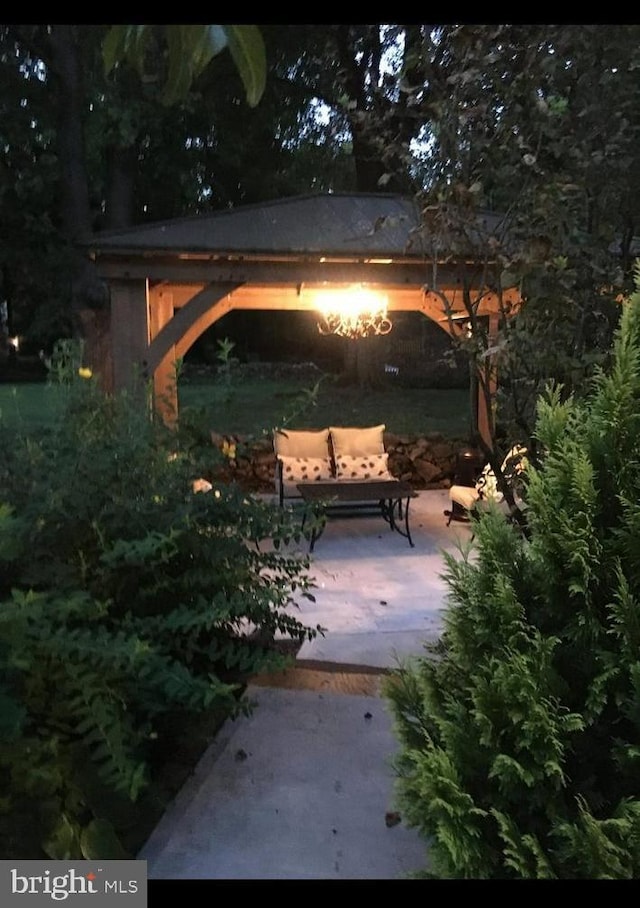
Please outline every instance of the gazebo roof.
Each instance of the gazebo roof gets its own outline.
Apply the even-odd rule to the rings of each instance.
[[[442,256],[442,242],[420,230],[420,213],[414,198],[382,193],[331,193],[292,197],[211,213],[147,224],[93,235],[83,244],[98,255],[201,254],[213,257],[262,257],[270,259],[311,256],[350,258],[430,259],[437,248]],[[501,219],[491,212],[480,212],[478,227],[483,231],[493,231]]]

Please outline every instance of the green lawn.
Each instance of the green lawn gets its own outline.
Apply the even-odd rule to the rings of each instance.
[[[7,383],[0,384],[0,421],[3,426],[7,426],[11,429],[29,429],[53,426],[63,410],[64,402],[64,395],[61,388],[41,382],[15,384]]]
[[[312,384],[293,380],[252,380],[235,381],[228,387],[222,382],[211,380],[179,384],[179,409],[194,407],[202,408],[212,429],[223,434],[258,435],[284,424],[301,428],[317,428],[329,425],[371,425],[384,423],[389,431],[400,434],[419,434],[429,432],[440,432],[448,436],[463,437],[468,434],[468,390],[404,389],[397,387],[365,392],[353,387],[342,388],[330,383],[323,383],[315,404],[309,403],[306,393]],[[0,420],[4,426],[17,429],[50,426],[59,418],[63,405],[62,389],[42,383],[24,383],[13,385],[0,383]]]
[[[415,434],[437,432],[458,437],[467,435],[469,430],[469,391],[464,389],[442,390],[392,388],[373,391],[363,391],[353,387],[338,387],[332,383],[322,384],[315,403],[309,403],[305,390],[311,388],[309,384],[278,380],[251,381],[232,384],[228,390],[221,383],[192,383],[179,386],[179,407],[203,407],[212,429],[223,434],[230,433],[256,435],[285,423],[300,428],[318,428],[329,425],[371,425],[384,423],[389,431],[400,434]]]

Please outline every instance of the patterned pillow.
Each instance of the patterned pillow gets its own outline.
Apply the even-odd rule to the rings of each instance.
[[[283,482],[293,483],[318,481],[325,480],[331,480],[334,478],[331,470],[331,463],[329,458],[305,457],[293,457],[280,455],[279,460],[283,463],[282,476]]]
[[[393,478],[388,469],[388,453],[382,454],[373,454],[362,456],[339,455],[336,460],[336,474],[338,479],[347,480],[389,480]]]
[[[505,479],[510,485],[515,485],[517,479],[526,469],[528,462],[526,457],[527,449],[519,445],[515,445],[509,451],[502,462],[501,469]],[[474,486],[482,499],[501,502],[504,496],[498,488],[496,477],[490,465],[486,464]]]
[[[503,498],[502,493],[498,490],[496,478],[490,464],[486,464],[477,480],[475,484],[475,488],[481,498],[485,500],[493,500],[497,502],[501,502]]]

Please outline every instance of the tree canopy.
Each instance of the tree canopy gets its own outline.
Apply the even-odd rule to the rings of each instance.
[[[498,345],[502,375],[519,366],[501,390],[519,419],[549,371],[578,384],[589,354],[607,351],[618,308],[611,300],[630,286],[639,182],[637,65],[640,26],[469,24],[267,25],[259,27],[266,77],[262,86],[258,66],[237,64],[252,57],[234,44],[232,26],[158,26],[8,24],[0,27],[0,57],[3,154],[0,187],[4,218],[0,231],[1,296],[9,302],[13,331],[30,335],[38,347],[88,326],[98,332],[104,317],[105,289],[76,254],[75,239],[90,232],[314,191],[396,191],[415,194],[422,205],[425,223],[441,240],[464,235],[478,210],[502,211],[508,228],[499,247],[485,249],[486,256],[500,257],[504,279],[521,282],[528,310]],[[479,343],[477,356],[486,361],[488,343]],[[38,249],[38,268],[33,268],[33,250]],[[230,53],[222,53],[225,31]]]

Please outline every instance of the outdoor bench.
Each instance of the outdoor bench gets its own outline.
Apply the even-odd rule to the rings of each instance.
[[[275,430],[274,435],[274,447],[276,455],[276,493],[281,506],[289,499],[302,499],[307,510],[322,511],[323,516],[350,515],[373,512],[380,514],[392,529],[405,536],[413,547],[409,525],[409,500],[415,494],[409,484],[396,478],[388,470],[388,455],[384,447],[385,424],[367,427],[340,427],[332,426],[318,430]],[[315,530],[310,545],[311,551],[320,532]]]
[[[331,483],[394,480],[388,469],[388,455],[384,446],[384,424],[367,427],[340,427],[332,426],[316,430],[278,429],[274,431],[273,441],[276,458],[275,488],[280,506],[287,499],[301,498],[298,483]]]

